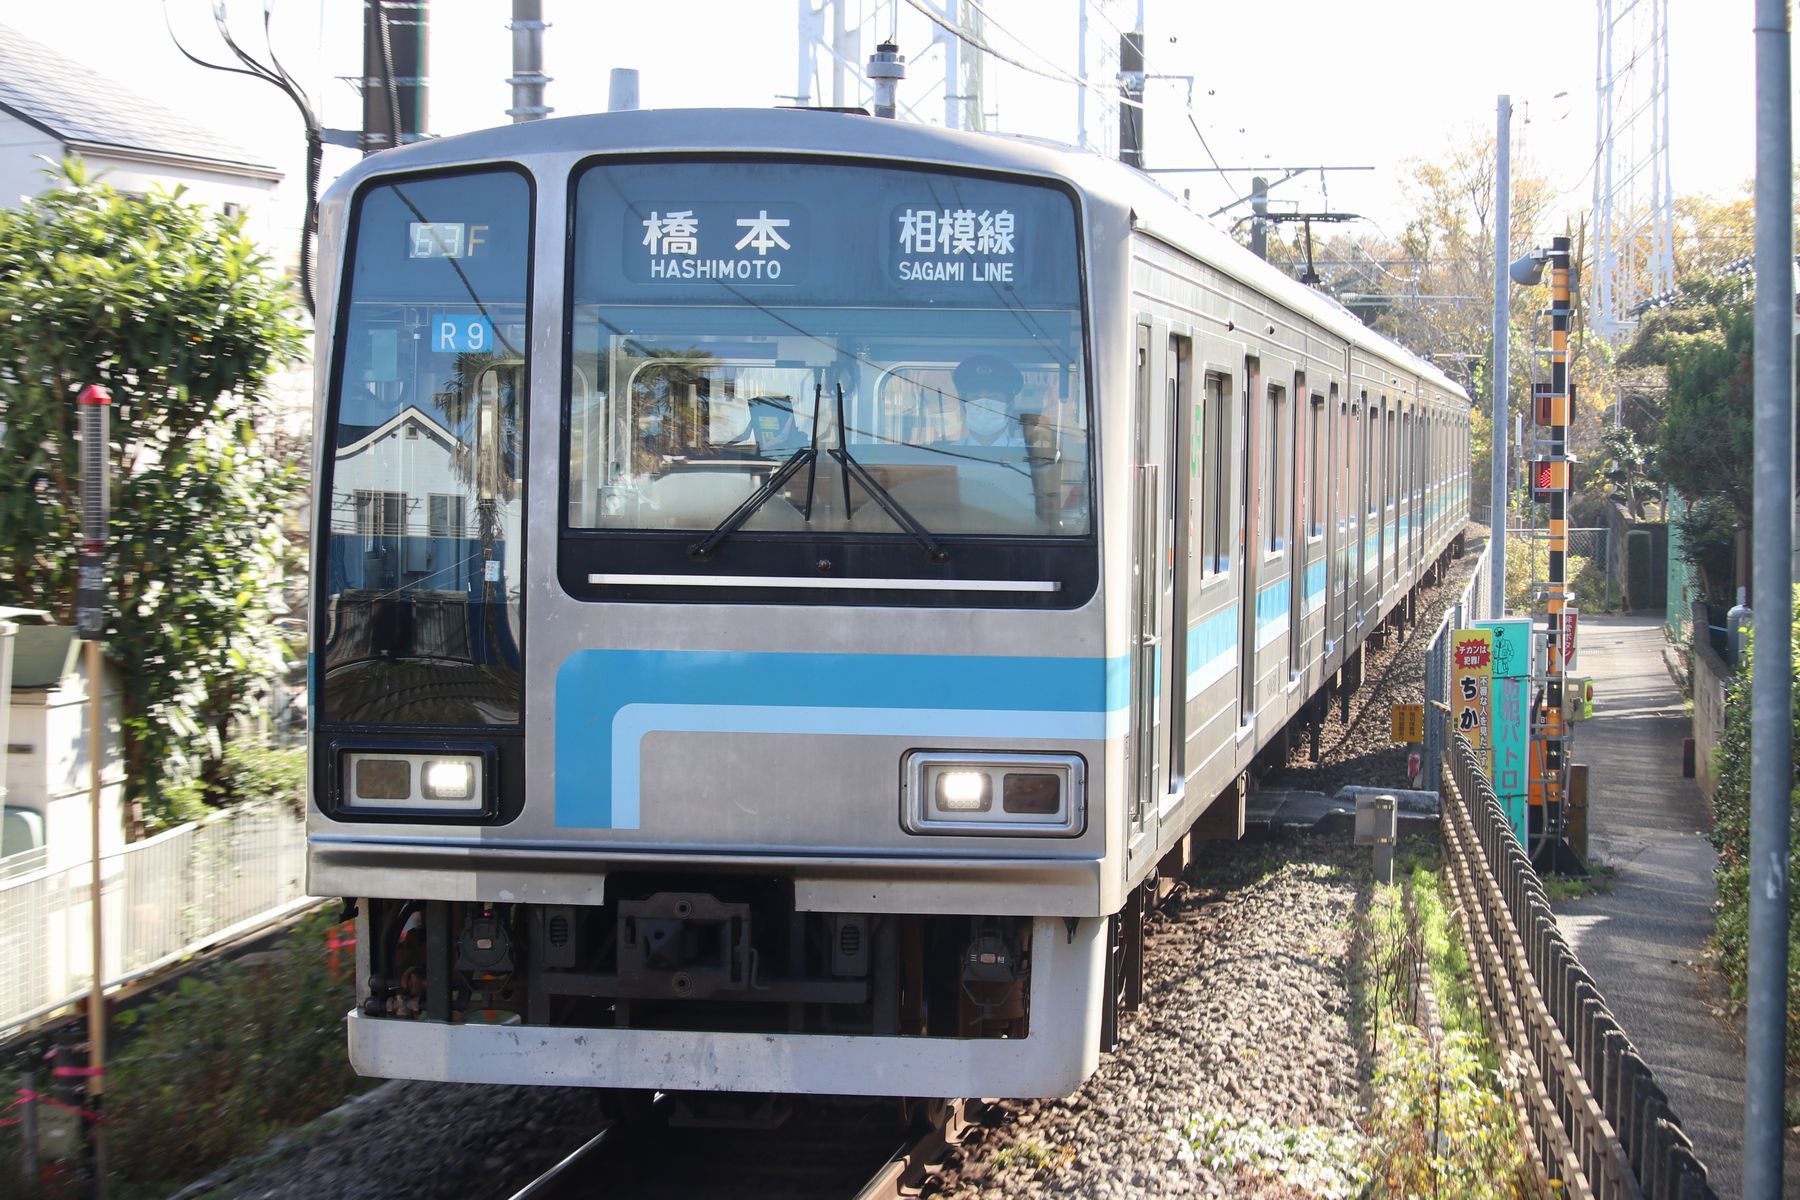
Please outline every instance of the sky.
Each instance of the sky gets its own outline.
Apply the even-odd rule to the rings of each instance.
[[[1226,167],[1353,166],[1372,170],[1303,173],[1272,191],[1275,209],[1355,212],[1368,218],[1343,228],[1395,236],[1408,208],[1402,186],[1410,160],[1429,159],[1494,130],[1497,94],[1513,96],[1514,156],[1550,179],[1572,219],[1590,204],[1595,152],[1596,9],[1577,0],[1266,0],[1254,5],[1210,0],[1143,0],[1147,72],[1146,165],[1152,168],[1208,166],[1208,152]],[[799,89],[798,13],[808,0],[545,0],[547,100],[559,115],[604,111],[611,68],[637,68],[644,107],[788,104]],[[164,12],[190,51],[225,61],[207,0],[0,0],[0,22],[227,136],[287,172],[282,201],[297,224],[302,180],[302,129],[289,101],[265,83],[197,68],[181,58],[165,28]],[[1753,173],[1751,0],[1670,0],[1670,175],[1676,193],[1736,194]],[[976,0],[986,15],[986,44],[1037,73],[985,57],[983,105],[992,128],[1074,141],[1078,135],[1078,0]],[[504,123],[510,99],[510,0],[432,0],[430,129],[447,134]],[[355,128],[361,103],[345,77],[360,75],[361,0],[270,0],[275,50],[308,90],[327,126]],[[944,0],[844,0],[848,13],[868,18],[860,56],[870,53],[877,29],[893,33],[910,64],[900,97],[924,120],[943,120],[941,48],[919,6]],[[1106,46],[1137,21],[1137,0],[1094,0],[1090,7],[1090,130],[1111,121]],[[1207,214],[1248,191],[1249,174],[1206,171],[1160,177]],[[225,0],[241,45],[262,49],[263,0]],[[332,151],[327,178],[354,162],[354,151]],[[828,75],[812,94],[829,96]]]

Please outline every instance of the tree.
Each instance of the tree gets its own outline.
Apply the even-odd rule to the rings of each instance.
[[[273,618],[283,502],[294,492],[294,468],[261,453],[255,428],[275,369],[298,356],[302,344],[287,285],[235,220],[216,215],[167,192],[133,197],[92,179],[77,160],[63,164],[59,186],[0,218],[0,601],[48,608],[61,623],[73,619],[80,506],[80,461],[73,398],[85,383],[102,383],[114,396],[109,457],[113,482],[107,561],[109,592],[108,646],[122,672],[127,798],[161,817],[171,769],[218,761],[223,727],[278,665]]]
[[[1655,457],[1661,479],[1678,490],[1691,504],[1682,526],[1684,552],[1699,575],[1708,601],[1727,604],[1733,595],[1732,544],[1736,528],[1748,528],[1752,517],[1752,391],[1753,289],[1747,276],[1729,274],[1715,277],[1690,276],[1681,281],[1670,304],[1646,313],[1635,337],[1619,360],[1626,367],[1659,366],[1666,376],[1667,386],[1655,435]]]

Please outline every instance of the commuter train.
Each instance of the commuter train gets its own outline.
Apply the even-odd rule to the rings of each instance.
[[[640,1089],[946,1097],[1067,1095],[1088,1075],[1141,988],[1143,910],[1199,841],[1242,836],[1247,778],[1359,681],[1363,646],[1406,617],[1413,594],[1460,546],[1468,487],[1468,398],[1450,379],[1231,242],[1136,171],[1060,146],[821,111],[638,111],[545,121],[416,144],[364,160],[322,202],[308,890],[346,898],[359,920],[350,1058],[370,1076]]]

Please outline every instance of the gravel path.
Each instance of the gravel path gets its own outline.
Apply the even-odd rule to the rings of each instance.
[[[1367,1067],[1354,1027],[1352,930],[1369,890],[1360,861],[1342,841],[1303,840],[1209,846],[1189,878],[1152,917],[1147,938],[1145,1006],[1123,1022],[1120,1047],[1074,1097],[1015,1105],[1010,1116],[955,1152],[942,1179],[942,1193],[953,1200],[1025,1197],[1308,1196],[1314,1188],[1272,1180],[1237,1160],[1218,1163],[1185,1152],[1180,1133],[1194,1117],[1219,1129],[1312,1130],[1329,1142],[1356,1118]],[[501,1088],[411,1082],[386,1085],[273,1146],[264,1157],[185,1195],[280,1200],[484,1200],[509,1194],[586,1138],[603,1120],[598,1096],[582,1089]],[[1405,786],[1405,751],[1387,746],[1387,703],[1423,694],[1423,651],[1442,613],[1462,590],[1480,543],[1472,530],[1470,556],[1453,564],[1445,584],[1421,599],[1417,624],[1366,657],[1365,680],[1345,724],[1333,708],[1321,740],[1323,762],[1307,764],[1304,749],[1267,786],[1332,790],[1344,783]],[[702,1146],[706,1131],[682,1131]]]

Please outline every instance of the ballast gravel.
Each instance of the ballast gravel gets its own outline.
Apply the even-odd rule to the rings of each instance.
[[[1307,1131],[1326,1139],[1356,1123],[1368,1073],[1366,1033],[1356,1023],[1354,930],[1370,892],[1365,860],[1339,837],[1213,845],[1152,917],[1147,933],[1145,1004],[1122,1023],[1120,1045],[1076,1094],[1061,1100],[1012,1104],[1002,1118],[953,1152],[936,1185],[946,1200],[1036,1200],[1040,1198],[1297,1197],[1314,1193],[1246,1167],[1243,1157],[1185,1154],[1182,1133],[1192,1118],[1220,1127]],[[399,1083],[386,1085],[181,1196],[250,1197],[259,1200],[483,1200],[508,1196],[585,1139],[603,1120],[599,1098],[584,1090]],[[1416,622],[1365,653],[1364,683],[1342,721],[1334,704],[1321,736],[1321,763],[1308,763],[1304,744],[1263,786],[1333,791],[1344,784],[1406,787],[1406,753],[1387,742],[1387,704],[1422,698],[1425,648],[1439,620],[1466,583],[1480,540],[1472,528],[1469,556],[1452,564],[1443,584],[1421,595]],[[706,1130],[688,1130],[696,1153],[704,1153]]]
[[[1242,845],[1203,856],[1192,882],[1165,903],[1146,939],[1146,1004],[1123,1022],[1120,1045],[1073,1098],[1023,1105],[1012,1119],[964,1150],[946,1178],[945,1194],[958,1200],[1075,1197],[1241,1196],[1252,1182],[1229,1161],[1218,1169],[1183,1153],[1180,1133],[1191,1118],[1225,1118],[1238,1125],[1259,1119],[1277,1127],[1335,1129],[1355,1120],[1365,1070],[1353,1024],[1352,947],[1357,905],[1367,897],[1367,884],[1346,845],[1306,839],[1267,846]]]
[[[1270,1127],[1324,1141],[1355,1124],[1368,1075],[1367,1035],[1355,1024],[1353,930],[1370,893],[1366,860],[1338,837],[1209,846],[1185,884],[1154,915],[1146,946],[1146,1005],[1122,1023],[1120,1044],[1073,1098],[1020,1105],[1012,1117],[959,1151],[944,1179],[950,1200],[1037,1200],[1050,1197],[1297,1197],[1315,1194],[1257,1171],[1254,1154],[1185,1154],[1182,1134],[1192,1120],[1237,1130]],[[1389,743],[1388,704],[1423,699],[1426,648],[1444,613],[1465,588],[1481,545],[1477,530],[1471,529],[1469,553],[1451,563],[1442,583],[1420,595],[1415,622],[1365,651],[1364,685],[1352,698],[1347,721],[1334,703],[1321,734],[1321,762],[1310,764],[1304,744],[1261,787],[1331,791],[1347,784],[1406,788],[1407,752]]]

